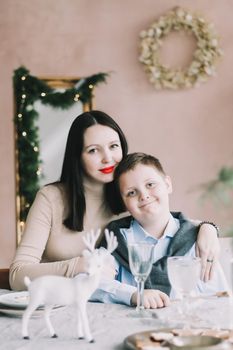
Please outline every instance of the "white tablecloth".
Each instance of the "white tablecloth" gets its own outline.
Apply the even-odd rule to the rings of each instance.
[[[170,307],[158,310],[154,310],[160,318],[142,319],[129,317],[129,313],[134,309],[123,305],[94,303],[88,303],[88,312],[91,331],[96,342],[92,344],[86,342],[86,340],[78,340],[76,334],[75,309],[71,306],[53,312],[51,319],[58,337],[54,339],[50,338],[43,317],[32,317],[29,323],[29,328],[30,340],[23,340],[21,334],[21,317],[11,317],[0,314],[0,350],[42,350],[46,349],[63,350],[79,350],[117,350],[124,349],[123,344],[124,338],[133,333],[153,329],[163,328],[170,325],[170,322],[178,322],[176,310],[178,304],[175,303]],[[203,326],[206,321],[212,327],[215,323],[218,327],[225,328],[229,328],[230,326],[232,311],[230,308],[229,298],[214,298],[212,299],[204,299],[196,303],[195,309],[200,313],[203,320]],[[7,292],[0,289],[0,294]],[[198,326],[202,326],[198,321]]]

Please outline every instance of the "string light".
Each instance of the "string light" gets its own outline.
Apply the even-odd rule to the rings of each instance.
[[[29,111],[33,110],[33,106],[31,105],[27,105],[26,108],[27,111]]]
[[[38,152],[38,150],[39,150],[37,146],[34,146],[33,150],[36,152]]]
[[[22,114],[20,112],[18,115],[19,120],[20,119],[22,118]]]
[[[26,131],[23,131],[22,134],[22,136],[26,137],[27,135]]]
[[[23,76],[22,75],[21,80],[25,80],[26,78],[27,77]]]
[[[39,167],[37,171],[36,172],[36,173],[38,176],[41,175],[41,168]]]
[[[24,99],[26,98],[26,94],[22,94],[21,98],[22,96],[22,99]]]
[[[42,97],[45,97],[46,95],[45,91],[44,93],[43,91],[41,94]]]
[[[74,101],[76,101],[76,103],[79,99],[80,95],[78,94],[76,94],[74,98]]]
[[[93,89],[94,86],[91,84],[89,85],[89,89]]]

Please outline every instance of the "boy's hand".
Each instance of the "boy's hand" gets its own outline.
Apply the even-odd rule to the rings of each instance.
[[[150,309],[161,308],[169,305],[170,303],[170,298],[164,293],[158,290],[151,289],[148,289],[144,290],[144,306],[146,309]],[[137,292],[132,293],[131,302],[132,305],[136,305],[137,303]]]

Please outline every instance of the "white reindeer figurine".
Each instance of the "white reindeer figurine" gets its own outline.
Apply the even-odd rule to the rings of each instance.
[[[74,304],[76,308],[78,325],[77,326],[78,338],[81,339],[85,337],[88,342],[95,342],[90,331],[86,308],[87,301],[99,285],[101,274],[105,259],[117,248],[117,240],[113,233],[105,229],[105,235],[107,243],[107,250],[102,248],[98,249],[95,249],[96,242],[100,234],[100,230],[95,231],[97,232],[92,231],[86,235],[83,239],[88,250],[84,250],[83,254],[87,259],[87,274],[82,274],[78,275],[74,278],[68,278],[60,276],[54,276],[48,275],[37,278],[31,282],[28,276],[24,278],[25,285],[28,287],[29,295],[29,303],[23,315],[22,322],[22,335],[24,339],[29,339],[28,328],[28,323],[32,313],[36,310],[39,305],[44,305],[45,309],[44,314],[46,323],[52,338],[56,338],[57,336],[50,320],[50,313],[55,305],[67,305]]]

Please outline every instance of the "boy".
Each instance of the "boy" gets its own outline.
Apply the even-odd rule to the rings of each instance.
[[[186,255],[195,256],[195,245],[198,229],[198,227],[184,217],[182,213],[170,213],[169,206],[169,196],[172,192],[172,185],[170,177],[166,175],[158,159],[143,153],[132,153],[127,156],[120,162],[115,171],[114,178],[116,188],[115,211],[119,213],[126,209],[130,212],[131,216],[113,221],[107,226],[107,229],[113,231],[118,240],[118,248],[112,253],[116,260],[116,281],[102,281],[100,287],[93,296],[93,299],[105,302],[119,302],[134,305],[136,304],[137,295],[134,278],[130,271],[128,260],[127,245],[131,242],[144,241],[155,245],[153,264],[152,270],[145,284],[144,302],[145,308],[153,308],[167,306],[169,303],[169,297],[175,297],[175,291],[171,287],[167,273],[167,257],[175,255]],[[212,294],[227,289],[227,284],[221,268],[218,267],[212,280],[206,283],[200,280],[196,288],[199,293]]]

